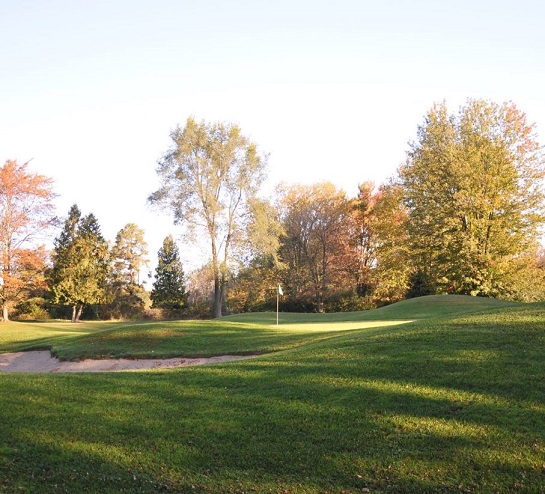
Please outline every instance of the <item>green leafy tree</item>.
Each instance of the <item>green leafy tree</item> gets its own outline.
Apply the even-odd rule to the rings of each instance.
[[[410,146],[407,163],[400,168],[399,177],[409,215],[408,230],[416,274],[434,291],[489,296],[508,296],[511,289],[513,275],[520,256],[529,251],[534,251],[544,219],[542,182],[544,159],[532,125],[527,124],[525,115],[510,102],[502,105],[480,100],[470,100],[454,115],[449,115],[445,103],[436,105],[427,114],[423,125],[418,128],[418,140]]]
[[[110,316],[118,318],[132,318],[140,316],[143,310],[149,307],[150,300],[149,296],[140,280],[140,271],[150,263],[147,258],[148,252],[143,230],[133,223],[129,223],[118,232],[113,246],[110,253],[111,263],[111,269],[109,287],[109,302]]]
[[[408,242],[407,225],[407,211],[403,203],[403,192],[400,187],[390,183],[386,183],[380,186],[375,198],[373,209],[373,220],[371,224],[373,235],[373,251],[374,259],[373,282],[374,286],[373,297],[375,304],[381,305],[398,301],[405,297],[409,286],[409,277],[412,271],[411,253]]]
[[[53,294],[54,303],[71,306],[72,310],[72,322],[78,322],[85,306],[105,302],[105,290],[108,271],[108,245],[100,231],[100,227],[96,218],[92,213],[82,218],[78,205],[72,205],[62,231],[56,239],[54,244],[53,263],[49,278],[49,284]]]
[[[140,270],[149,264],[147,257],[148,253],[147,248],[147,244],[144,238],[144,231],[133,223],[129,223],[117,233],[114,245],[111,251],[111,255],[114,273],[116,278],[122,283],[126,285],[140,285]]]
[[[190,231],[204,231],[210,242],[211,259],[214,276],[214,317],[221,317],[229,269],[234,250],[243,245],[251,215],[250,202],[256,195],[264,177],[266,158],[259,154],[256,145],[243,135],[239,127],[235,125],[199,123],[189,117],[184,128],[178,128],[171,133],[172,147],[160,161],[157,171],[161,181],[161,188],[149,196],[149,201],[172,212],[176,223],[188,224]]]
[[[185,277],[178,249],[171,234],[164,239],[163,244],[158,253],[158,265],[156,269],[155,278],[151,294],[151,298],[154,308],[161,308],[169,310],[178,310],[184,308],[187,302],[187,295],[185,285]]]
[[[243,251],[247,255],[240,259],[236,271],[230,280],[227,298],[227,307],[230,312],[241,312],[271,310],[276,308],[276,293],[282,267],[278,254],[280,243],[280,237],[283,231],[277,208],[269,200],[259,199],[252,202],[252,220],[248,227],[248,248]]]

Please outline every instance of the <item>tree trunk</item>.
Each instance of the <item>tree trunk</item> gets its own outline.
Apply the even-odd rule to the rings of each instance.
[[[2,307],[3,321],[9,321],[8,300],[3,300]]]
[[[220,275],[216,272],[214,275],[214,318],[222,318],[222,312],[223,292],[221,280]]]
[[[211,238],[212,256],[212,263],[214,275],[214,302],[213,313],[215,318],[221,318],[222,316],[222,279],[218,258],[216,243],[214,235],[214,229],[209,225],[209,233]]]
[[[82,312],[83,308],[84,308],[83,304],[80,304],[78,308],[76,319],[76,322],[79,322]]]
[[[72,307],[72,323],[76,323],[79,322],[80,317],[82,313],[83,308],[83,304],[74,304]]]

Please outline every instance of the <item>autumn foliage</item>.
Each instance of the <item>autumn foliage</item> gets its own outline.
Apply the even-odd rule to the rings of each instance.
[[[16,302],[28,288],[35,285],[38,280],[42,283],[44,259],[43,250],[29,250],[28,246],[37,242],[54,222],[53,209],[53,200],[55,196],[52,190],[53,183],[51,179],[42,175],[30,173],[27,163],[21,165],[9,159],[0,169],[0,239],[1,281],[0,296],[3,320],[8,320],[10,304]]]
[[[162,252],[151,295],[140,278],[142,268],[147,264],[144,232],[130,223],[118,233],[113,246],[102,236],[97,218],[90,214],[84,218],[74,204],[50,254],[40,247],[39,239],[54,222],[52,180],[29,171],[27,165],[8,160],[0,169],[0,290],[4,320],[8,320],[10,307],[32,297],[32,292],[47,292],[49,309],[62,316],[63,306],[71,307],[74,322],[86,311],[96,317],[143,317],[152,306],[219,317],[224,312],[276,310],[277,286],[283,287],[279,308],[286,311],[343,311],[370,308],[425,294],[450,293],[529,301],[545,300],[545,264],[540,246],[545,218],[545,154],[537,139],[536,128],[514,104],[469,99],[457,112],[450,112],[445,103],[434,105],[426,114],[397,174],[381,185],[363,181],[348,192],[328,182],[313,184],[280,184],[270,199],[260,195],[267,159],[237,125],[199,123],[192,118],[171,133],[171,147],[158,163],[159,188],[147,200],[172,215],[187,242],[200,238],[202,248],[208,242],[210,258],[186,276],[178,258],[172,264],[169,255],[179,251],[173,236],[169,239],[168,253]],[[170,271],[174,264],[179,275]]]

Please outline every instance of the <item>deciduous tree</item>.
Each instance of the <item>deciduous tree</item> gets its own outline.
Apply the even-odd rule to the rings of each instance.
[[[375,206],[377,201],[377,194],[374,189],[374,184],[369,182],[365,182],[359,185],[357,197],[353,199],[350,212],[351,219],[349,226],[354,245],[355,253],[355,264],[353,272],[356,282],[358,296],[370,296],[373,292],[375,285],[373,273],[376,267],[376,252],[377,242],[374,224],[376,220]]]
[[[348,272],[353,266],[353,258],[354,252],[351,245],[347,224],[350,204],[344,192],[338,189],[332,184],[328,182],[309,186],[301,185],[293,185],[280,190],[279,206],[284,233],[280,238],[280,258],[284,265],[284,283],[290,296],[304,305],[313,305],[314,310],[322,311],[325,300],[335,292],[347,290],[346,283]]]
[[[456,114],[450,115],[445,103],[436,105],[427,114],[423,125],[418,128],[418,140],[411,145],[407,162],[400,170],[399,177],[409,215],[409,234],[417,271],[429,281],[435,290],[474,295],[499,296],[509,292],[509,279],[521,254],[534,249],[544,217],[542,182],[544,159],[532,125],[527,123],[526,116],[511,103],[499,104],[480,100],[470,100]]]
[[[28,267],[32,256],[28,246],[47,230],[55,222],[53,200],[55,196],[52,190],[53,180],[42,175],[31,173],[28,169],[28,163],[20,165],[16,161],[8,160],[0,169],[0,270],[1,274],[0,297],[2,305],[2,320],[9,320],[9,304],[18,300],[25,288],[29,288]],[[36,265],[33,260],[31,264]]]
[[[391,183],[385,183],[380,186],[375,196],[372,226],[374,241],[373,252],[375,266],[373,272],[373,301],[378,305],[399,301],[406,296],[409,285],[409,277],[413,269],[407,231],[407,211],[403,203],[403,190],[398,186]]]
[[[239,245],[246,232],[246,227],[250,218],[250,202],[257,193],[264,177],[266,158],[258,153],[257,146],[244,136],[237,125],[220,123],[210,124],[189,118],[184,128],[177,128],[171,133],[172,147],[159,162],[157,172],[161,181],[161,188],[149,196],[149,201],[172,212],[176,223],[185,223],[193,230],[204,231],[209,240],[214,280],[214,315],[221,318],[229,265],[234,248]]]
[[[140,284],[140,273],[141,269],[149,264],[147,246],[144,236],[144,231],[133,223],[129,223],[117,233],[114,245],[111,251],[111,255],[115,276],[121,280],[124,284]]]
[[[113,246],[110,253],[110,277],[108,286],[111,317],[122,318],[134,318],[140,316],[143,310],[149,306],[149,296],[140,280],[140,273],[143,267],[147,266],[149,262],[147,258],[148,252],[143,230],[133,223],[129,223],[118,232]]]

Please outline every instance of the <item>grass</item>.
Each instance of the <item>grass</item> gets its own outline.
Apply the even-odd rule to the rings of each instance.
[[[274,325],[274,314],[247,314],[218,321],[157,324],[82,324],[73,330],[61,324],[8,326],[7,332],[19,335],[16,343],[0,329],[0,350],[46,345],[68,358],[86,352],[113,355],[135,349],[143,353],[218,354],[239,346],[242,352],[272,352],[253,359],[210,366],[132,373],[70,374],[0,374],[0,492],[279,492],[304,493],[333,492],[542,492],[545,484],[545,304],[509,304],[491,300],[447,296],[416,299],[369,312],[340,314],[283,314],[279,328]]]

